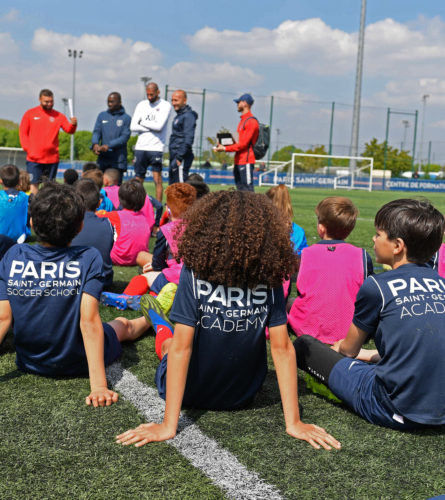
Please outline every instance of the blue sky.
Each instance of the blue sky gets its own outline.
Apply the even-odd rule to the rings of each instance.
[[[167,84],[188,89],[217,89],[228,94],[207,93],[204,134],[213,136],[221,125],[235,129],[238,117],[230,99],[247,89],[256,97],[256,113],[262,121],[269,121],[270,98],[260,96],[275,96],[273,131],[279,128],[278,144],[291,143],[308,144],[327,143],[331,106],[322,102],[352,103],[361,0],[263,1],[192,1],[151,3],[134,0],[126,5],[123,1],[85,2],[3,0],[0,9],[0,54],[3,70],[0,80],[1,117],[19,121],[25,109],[36,104],[38,89],[48,86],[55,91],[57,108],[62,109],[60,97],[71,95],[72,65],[66,54],[67,47],[85,50],[84,58],[78,62],[76,107],[81,129],[91,129],[96,115],[104,107],[106,94],[115,89],[122,92],[127,111],[131,114],[142,95],[140,76],[150,75],[163,87]],[[425,139],[437,142],[437,155],[445,136],[445,8],[443,1],[369,0],[367,7],[367,24],[362,104],[361,141],[384,136],[386,107],[411,111],[422,109],[421,96],[429,93],[425,118]],[[351,108],[337,104],[335,118],[334,143],[345,146],[349,143]],[[394,116],[390,132],[390,140],[399,147],[405,133],[400,121],[404,118],[411,120],[407,135],[407,143],[414,129],[411,117]],[[190,103],[200,112],[201,102],[199,96],[191,96]]]

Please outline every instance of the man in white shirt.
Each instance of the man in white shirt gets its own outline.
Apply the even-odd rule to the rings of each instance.
[[[151,166],[153,174],[153,178],[156,188],[156,198],[161,202],[163,197],[162,174],[162,164],[164,148],[166,143],[167,125],[168,120],[172,107],[170,103],[160,98],[160,92],[157,84],[152,82],[147,85],[146,90],[147,99],[138,103],[132,118],[130,127],[131,131],[139,134],[135,148],[135,162],[134,166],[136,177],[144,183],[147,167]]]

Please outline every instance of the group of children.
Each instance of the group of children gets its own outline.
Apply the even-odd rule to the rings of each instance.
[[[155,379],[160,394],[166,401],[164,422],[143,424],[116,437],[118,443],[141,445],[175,436],[181,406],[230,411],[251,404],[262,385],[267,371],[266,329],[278,379],[287,433],[318,448],[340,448],[340,443],[320,427],[300,421],[297,384],[297,365],[328,386],[337,397],[369,422],[398,429],[410,429],[445,423],[445,393],[440,389],[445,381],[445,331],[441,314],[445,314],[445,281],[439,276],[444,267],[443,246],[444,218],[429,202],[405,199],[388,203],[376,214],[374,244],[377,262],[391,266],[393,270],[375,276],[368,252],[345,242],[357,220],[357,209],[347,197],[328,197],[316,206],[318,242],[308,247],[303,229],[295,224],[288,189],[284,186],[273,187],[267,195],[229,190],[198,195],[196,187],[181,183],[167,187],[167,222],[160,225],[153,254],[149,254],[147,243],[154,226],[150,224],[143,208],[148,199],[141,183],[132,180],[119,187],[112,212],[95,212],[101,201],[99,187],[88,175],[73,186],[46,183],[31,204],[31,223],[40,243],[33,245],[14,245],[0,262],[0,342],[13,322],[18,367],[26,372],[56,376],[89,373],[91,391],[85,402],[98,407],[117,402],[118,395],[107,387],[104,368],[121,356],[121,341],[137,339],[152,327],[156,333],[155,348],[160,361]],[[102,293],[103,284],[112,282],[112,264],[118,259],[143,267],[143,274],[134,277],[121,295]],[[127,297],[135,297],[143,315],[133,321],[122,317],[104,325],[99,318],[99,300],[122,307]],[[96,234],[105,247],[118,235],[108,262],[84,236]],[[174,300],[169,317],[160,297],[170,284]],[[127,238],[132,227],[144,243],[142,250]],[[377,350],[361,349],[370,336],[374,337]],[[289,298],[292,284],[296,285],[296,299]],[[288,332],[298,336],[293,345]]]

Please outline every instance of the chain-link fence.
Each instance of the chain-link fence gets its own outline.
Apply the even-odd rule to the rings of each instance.
[[[271,145],[266,161],[271,159],[275,152],[286,146],[292,145],[304,151],[322,147],[327,154],[338,155],[351,155],[350,146],[353,105],[341,102],[312,100],[303,98],[297,91],[270,96],[252,94],[255,100],[252,111],[259,121],[271,127]],[[415,156],[411,166],[411,170],[424,170],[428,164],[445,165],[445,142],[436,141],[432,142],[425,138],[422,145],[419,140],[419,116],[417,110],[396,109],[364,103],[361,107],[360,117],[359,154],[364,154],[365,144],[376,138],[378,143],[382,144],[387,136],[389,148],[406,151],[409,157]],[[188,102],[199,115],[194,145],[195,155],[200,162],[204,153],[212,148],[207,138],[215,138],[218,131],[223,128],[235,132],[239,118],[234,100],[241,94],[212,89],[185,89],[188,93]],[[169,99],[175,88],[167,85],[164,90],[164,97]],[[406,159],[402,168],[406,169]]]

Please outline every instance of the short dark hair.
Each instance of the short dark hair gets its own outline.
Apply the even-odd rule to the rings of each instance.
[[[399,199],[390,202],[382,206],[375,216],[375,227],[379,230],[384,231],[387,235],[388,239],[393,240],[399,238],[403,240],[407,249],[407,257],[408,261],[419,264],[426,263],[440,247],[443,239],[445,223],[443,215],[426,199]]]
[[[144,205],[146,197],[146,192],[142,184],[136,180],[131,180],[123,183],[120,187],[118,192],[119,200],[121,204],[124,209],[131,210],[136,212],[142,209]]]
[[[109,168],[105,170],[104,175],[105,176],[107,176],[114,185],[117,185],[119,183],[120,175],[119,170],[115,168]]]
[[[84,218],[85,208],[82,197],[77,193],[73,187],[66,184],[61,184],[54,182],[47,182],[36,195],[30,207],[30,211],[34,230],[39,240],[57,247],[67,247],[79,231]]]
[[[49,89],[45,89],[47,88],[43,89],[42,89],[39,94],[39,98],[41,98],[43,96],[50,97],[54,97],[54,96],[53,92]]]
[[[199,198],[210,192],[210,190],[208,186],[205,182],[202,176],[196,173],[192,173],[185,182],[189,184],[195,188],[197,193],[197,198]]]
[[[351,233],[355,226],[358,214],[358,209],[349,198],[336,196],[324,198],[318,205],[315,210],[319,223],[325,226],[328,236],[334,239],[343,240]]]
[[[81,178],[75,183],[74,187],[77,193],[79,193],[83,200],[84,200],[85,208],[88,211],[95,212],[99,205],[100,201],[100,191],[98,187],[95,182],[91,179],[85,178]]]
[[[120,102],[122,101],[121,96],[122,95],[118,92],[115,91],[111,92],[110,93],[108,96],[109,97],[113,95],[115,95],[118,99],[119,103]]]
[[[70,169],[65,170],[64,175],[64,179],[65,183],[69,185],[73,185],[78,179],[79,177],[78,172],[74,169],[70,168]]]
[[[103,185],[103,172],[97,168],[89,170],[88,170],[83,173],[82,178],[89,179],[93,180],[95,182],[99,189],[102,189]]]
[[[92,162],[88,162],[84,164],[82,168],[82,172],[84,173],[91,170],[99,169],[98,165],[96,163]]]
[[[17,166],[12,164],[7,164],[0,168],[0,177],[2,181],[5,188],[15,188],[19,184],[20,172]]]

